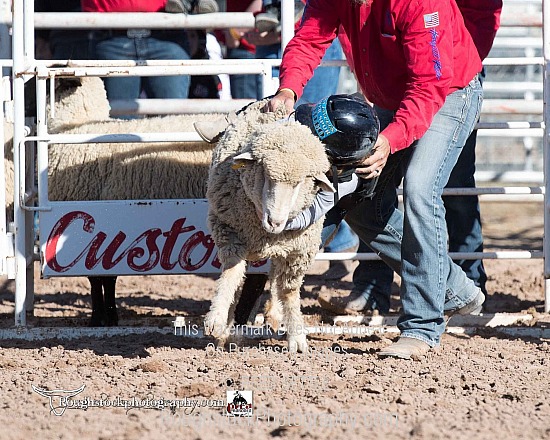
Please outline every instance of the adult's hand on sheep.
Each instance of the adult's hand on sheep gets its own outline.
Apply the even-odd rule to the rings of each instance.
[[[362,165],[356,169],[356,173],[362,178],[371,179],[380,175],[388,159],[391,150],[389,141],[383,134],[379,135],[372,153],[364,160]]]
[[[262,110],[264,112],[275,112],[280,106],[284,106],[287,114],[291,114],[294,110],[294,106],[296,99],[296,95],[291,89],[283,88],[278,91],[267,103]]]

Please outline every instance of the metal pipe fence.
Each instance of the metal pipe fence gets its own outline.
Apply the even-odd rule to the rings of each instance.
[[[143,62],[121,61],[98,61],[36,60],[34,53],[34,30],[49,28],[63,29],[102,28],[118,29],[135,28],[159,29],[164,28],[199,29],[209,28],[254,27],[253,16],[247,13],[220,13],[188,16],[181,14],[150,14],[34,13],[34,0],[14,1],[13,16],[3,13],[0,22],[12,25],[12,73],[14,132],[15,191],[13,260],[16,286],[15,303],[15,326],[26,325],[25,310],[32,308],[33,284],[32,262],[34,253],[32,245],[33,223],[32,211],[47,208],[47,145],[51,143],[76,143],[124,141],[141,142],[192,141],[199,137],[193,133],[130,133],[126,135],[52,135],[47,132],[46,115],[46,80],[67,76],[118,76],[135,75],[142,76],[184,74],[255,73],[270,78],[272,67],[281,60],[197,61],[147,61]],[[549,35],[550,15],[547,0],[542,0],[543,14],[530,11],[517,14],[503,14],[502,28],[525,27],[542,28],[542,56],[506,57],[494,57],[486,59],[485,66],[541,66],[544,71],[542,86],[534,80],[512,87],[518,93],[535,92],[543,94],[543,100],[486,100],[483,109],[484,114],[500,114],[525,116],[542,115],[542,122],[523,121],[483,122],[478,125],[480,136],[531,137],[542,138],[544,155],[543,187],[512,187],[445,190],[445,194],[452,195],[474,194],[492,197],[518,197],[529,196],[544,200],[544,235],[543,251],[488,252],[477,254],[452,254],[453,258],[465,259],[496,258],[544,258],[545,311],[550,311],[550,244],[548,240],[550,229],[549,205],[545,196],[548,186],[548,130],[547,123],[549,91],[547,82],[550,53]],[[242,107],[240,101],[224,102],[202,101],[198,104],[175,100],[161,104],[171,112],[224,112]],[[24,91],[25,81],[32,76],[37,77],[37,136],[29,136],[25,131]],[[154,100],[137,100],[132,102],[113,102],[113,114],[122,113],[130,110],[143,114],[158,112],[159,103]],[[283,2],[283,48],[293,32],[293,2]],[[320,254],[316,259],[372,259],[370,254]],[[30,142],[37,142],[39,176],[37,188],[34,182],[34,154]],[[510,38],[497,39],[496,47],[521,46]],[[494,92],[505,90],[506,86],[488,83],[487,90]],[[536,38],[527,36],[523,47],[536,47]],[[490,178],[501,181],[505,173],[494,173]],[[28,206],[37,194],[38,207]],[[540,2],[512,2],[516,4],[540,5]],[[538,183],[541,179],[541,172],[531,176]]]

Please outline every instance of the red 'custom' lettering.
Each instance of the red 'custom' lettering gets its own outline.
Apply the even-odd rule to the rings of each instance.
[[[185,226],[186,218],[179,218],[174,221],[170,229],[164,232],[159,228],[147,229],[131,241],[129,245],[123,247],[128,237],[124,231],[118,231],[111,239],[105,231],[98,231],[88,242],[80,237],[78,240],[66,240],[63,245],[68,247],[64,251],[65,258],[71,260],[65,264],[59,263],[58,250],[60,245],[59,241],[62,236],[70,237],[71,233],[68,228],[78,228],[74,222],[82,221],[81,231],[90,234],[94,234],[96,227],[96,221],[92,215],[83,211],[72,211],[62,216],[53,227],[46,242],[45,253],[46,264],[54,271],[58,273],[67,272],[83,259],[85,269],[91,271],[101,264],[102,269],[116,273],[116,266],[125,260],[129,269],[136,272],[144,273],[152,271],[159,265],[167,273],[173,270],[177,264],[184,270],[190,272],[197,271],[210,261],[213,268],[219,269],[221,265],[217,257],[215,244],[210,235],[200,230],[187,237],[181,235],[197,229],[194,225]],[[253,267],[260,267],[266,264],[266,260],[251,263]],[[183,241],[179,250],[175,249],[178,240]],[[171,261],[177,253],[177,259]],[[82,251],[77,250],[83,245]]]
[[[178,261],[170,262],[170,258],[175,244],[180,234],[194,230],[195,228],[194,226],[190,226],[182,227],[186,220],[186,218],[182,218],[175,221],[170,231],[163,234],[166,238],[165,244],[162,251],[160,262],[161,267],[166,270],[170,270],[174,268]]]
[[[185,243],[182,248],[178,259],[180,266],[185,270],[194,271],[203,266],[209,259],[215,247],[215,245],[210,235],[206,235],[203,231],[198,231],[191,236]],[[193,265],[189,256],[199,244],[202,244],[206,250],[203,258]]]
[[[95,219],[90,215],[82,211],[73,211],[63,216],[54,226],[48,238],[45,251],[45,256],[46,264],[53,270],[60,273],[65,272],[74,266],[82,257],[92,244],[93,242],[84,249],[72,262],[65,266],[58,263],[57,258],[57,248],[58,242],[64,231],[76,220],[83,220],[84,222],[82,229],[86,232],[93,233],[95,226]]]

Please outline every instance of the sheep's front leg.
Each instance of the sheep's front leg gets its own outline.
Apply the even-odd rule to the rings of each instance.
[[[246,267],[246,261],[235,258],[233,263],[224,264],[222,272],[217,282],[215,295],[212,301],[210,309],[204,320],[205,334],[214,336],[218,341],[218,345],[223,345],[229,334],[229,328],[228,324],[230,308],[235,299],[235,295],[245,275]]]
[[[102,284],[101,277],[88,277],[91,287],[92,314],[89,326],[94,327],[101,327],[105,326],[105,307],[103,293],[103,289]]]
[[[293,353],[298,352],[302,353],[307,352],[308,344],[307,345],[306,331],[302,314],[300,308],[300,293],[299,288],[292,288],[294,289],[283,290],[280,292],[284,316],[287,329],[287,340],[289,352]]]
[[[280,325],[283,320],[283,311],[281,302],[279,298],[279,293],[278,291],[280,287],[276,282],[272,282],[270,290],[270,296],[269,300],[265,303],[265,321],[276,333],[279,329]]]
[[[289,352],[307,352],[308,347],[304,322],[300,307],[300,288],[302,284],[307,266],[291,258],[285,259],[272,259],[272,285],[276,286],[275,291],[281,301],[283,317],[287,332],[287,339]]]

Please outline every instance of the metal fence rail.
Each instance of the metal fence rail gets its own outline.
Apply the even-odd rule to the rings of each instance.
[[[37,141],[42,156],[48,143],[67,143],[90,142],[92,135],[51,135],[47,133],[45,109],[45,80],[63,76],[168,75],[179,74],[257,73],[270,77],[271,67],[280,61],[261,60],[232,62],[227,60],[219,62],[158,62],[84,61],[67,63],[66,67],[59,67],[59,61],[37,61],[34,54],[34,29],[50,28],[65,29],[88,28],[228,28],[235,27],[252,28],[254,24],[252,13],[222,13],[186,16],[182,14],[104,14],[34,13],[34,0],[13,1],[13,36],[12,40],[13,66],[12,82],[13,92],[15,184],[14,252],[15,302],[15,326],[26,325],[25,310],[32,308],[34,282],[33,275],[33,220],[29,202],[38,193],[39,209],[48,195],[43,193],[43,182],[36,189],[34,179],[35,157],[28,141]],[[548,136],[547,117],[550,94],[547,82],[550,53],[550,7],[544,7],[544,20],[539,11],[526,8],[525,12],[511,14],[503,13],[502,28],[529,27],[543,30],[542,56],[506,57],[495,57],[486,59],[485,66],[537,66],[545,71],[543,86],[533,80],[513,87],[517,93],[543,93],[543,100],[513,100],[513,106],[508,101],[486,100],[483,111],[487,113],[525,116],[542,115],[543,122],[519,121],[480,123],[480,135],[500,136],[542,137],[544,148],[544,187],[520,187],[464,189],[446,190],[446,194],[477,194],[489,196],[516,196],[545,197],[544,222],[545,234],[542,252],[534,251],[504,252],[452,255],[457,258],[544,258],[545,311],[550,311],[550,244],[548,240],[550,229],[549,205],[547,200]],[[30,138],[25,131],[24,82],[31,76],[37,77],[37,135]],[[194,140],[196,135],[187,133],[140,133],[128,135],[133,143],[138,135],[143,141]],[[283,2],[282,21],[282,46],[286,44],[293,32],[293,2]],[[149,112],[157,103],[153,100],[139,101],[129,103],[114,103],[114,113],[133,109],[138,112]],[[218,103],[201,101],[204,111],[213,112],[242,107],[242,102]],[[317,259],[333,259],[350,258],[365,259],[373,257],[359,254],[318,254]],[[190,100],[186,102],[172,102],[170,110],[199,111]],[[497,40],[496,46],[522,46],[505,38]],[[536,37],[525,36],[525,48],[536,48]],[[507,86],[493,84],[487,89],[496,93]],[[3,13],[0,22],[12,23],[12,15]],[[541,2],[509,2],[537,7]],[[7,233],[0,224],[0,236],[8,237]],[[502,178],[502,174],[494,173],[493,178]],[[123,142],[124,134],[114,138]],[[543,6],[547,6],[550,0],[542,0]],[[541,174],[534,176],[540,180]]]

